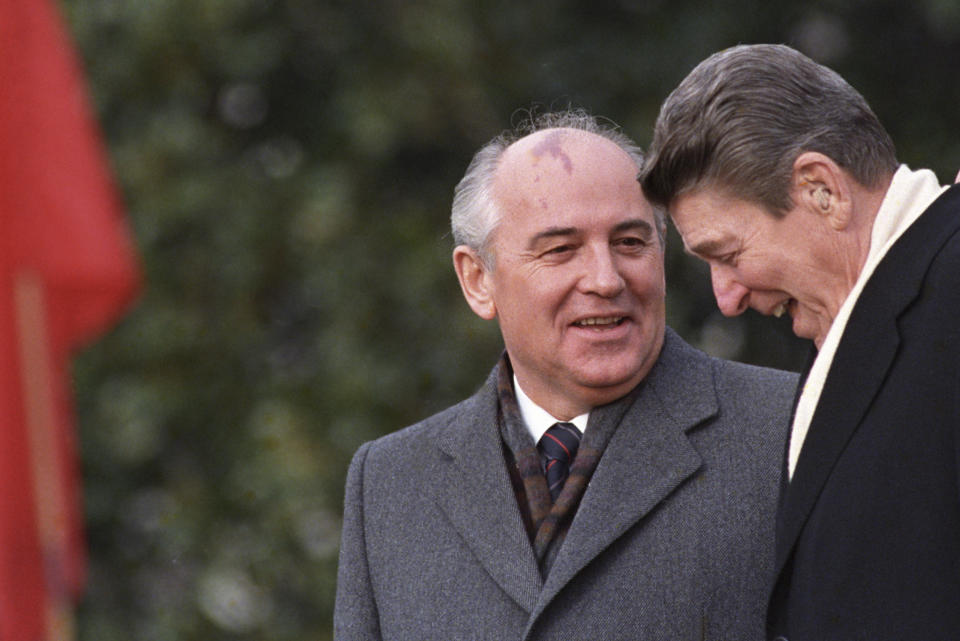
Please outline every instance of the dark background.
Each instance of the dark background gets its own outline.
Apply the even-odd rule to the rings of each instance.
[[[736,43],[786,42],[837,70],[862,91],[896,140],[901,162],[936,170],[942,182],[951,182],[960,166],[960,138],[955,134],[960,100],[960,4],[952,0],[811,2],[575,1],[438,0],[434,2],[286,0],[64,0],[61,5],[85,62],[91,89],[140,250],[148,285],[135,309],[111,334],[78,357],[75,372],[91,565],[88,595],[78,611],[80,641],[329,640],[344,478],[349,458],[360,443],[413,422],[468,395],[479,385],[501,349],[496,327],[473,317],[460,294],[450,262],[449,209],[453,188],[477,148],[531,108],[581,107],[610,118],[645,147],[661,101],[698,60]],[[718,316],[704,268],[683,254],[673,231],[668,242],[668,322],[691,342],[716,355],[798,370],[806,347],[789,333],[789,320]]]

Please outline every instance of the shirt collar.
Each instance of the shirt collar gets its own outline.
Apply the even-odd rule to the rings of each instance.
[[[589,416],[589,412],[580,415],[568,421],[561,421],[553,416],[530,399],[522,389],[514,373],[513,380],[514,390],[521,417],[536,444],[543,435],[555,422],[566,422],[574,424],[583,434],[586,429]]]

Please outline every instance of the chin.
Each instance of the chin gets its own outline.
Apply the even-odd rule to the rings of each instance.
[[[662,343],[658,343],[656,349],[651,349],[648,343],[640,345],[632,345],[609,350],[603,354],[595,354],[580,360],[581,365],[575,373],[579,385],[597,395],[615,394],[608,400],[614,400],[627,393],[645,377],[658,356]]]
[[[815,340],[818,333],[818,328],[807,323],[806,323],[804,318],[795,316],[793,319],[792,328],[793,334],[799,338],[810,340]]]
[[[793,332],[797,337],[815,342],[818,348],[824,336],[819,333],[819,328],[807,326],[799,326],[795,323],[793,328]]]
[[[607,368],[601,371],[583,372],[580,378],[580,384],[584,387],[599,393],[606,391],[615,391],[627,385],[631,388],[642,380],[642,363],[633,363],[628,366],[611,370]]]

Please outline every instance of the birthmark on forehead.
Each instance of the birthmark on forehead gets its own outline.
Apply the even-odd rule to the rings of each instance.
[[[563,164],[564,169],[568,174],[572,174],[573,168],[572,160],[562,147],[563,132],[559,131],[555,131],[547,134],[542,141],[533,148],[530,153],[534,156],[537,161],[545,155],[549,155]]]

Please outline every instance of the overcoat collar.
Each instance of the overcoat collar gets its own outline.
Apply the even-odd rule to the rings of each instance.
[[[580,505],[555,562],[544,584],[518,508],[506,467],[497,421],[496,369],[479,392],[465,403],[447,426],[438,433],[437,444],[443,455],[439,467],[438,502],[486,572],[518,605],[531,614],[530,625],[555,596],[587,564],[658,505],[703,464],[685,432],[718,412],[711,360],[686,344],[668,328],[662,353],[607,446]]]
[[[519,510],[507,469],[498,423],[498,405],[497,388],[498,368],[494,368],[481,390],[461,405],[461,409],[438,434],[437,443],[443,454],[438,471],[437,501],[482,566],[495,582],[525,611],[531,612],[542,587],[540,571]]]
[[[538,600],[529,626],[550,602],[580,571],[628,530],[650,513],[703,464],[685,432],[717,414],[718,408],[711,360],[685,343],[668,327],[663,348],[657,363],[643,382],[632,406],[628,408],[600,460]]]

